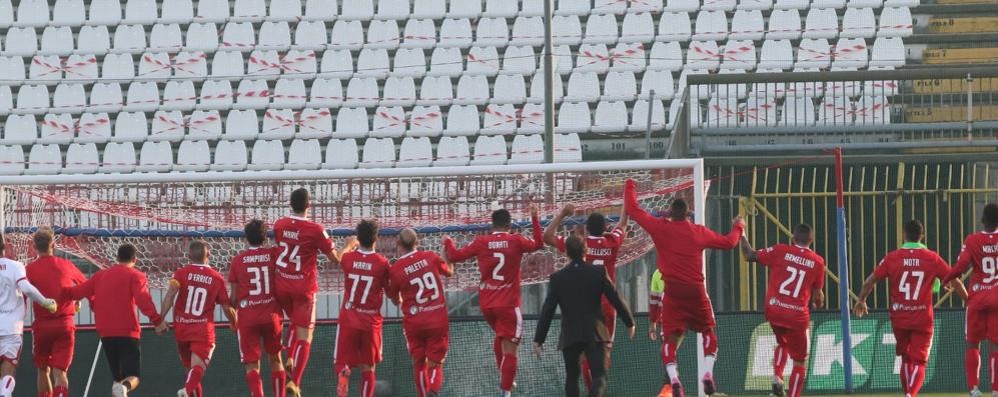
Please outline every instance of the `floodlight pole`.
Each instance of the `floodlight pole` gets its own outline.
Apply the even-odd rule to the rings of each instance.
[[[543,64],[544,78],[544,124],[545,128],[544,151],[545,163],[554,163],[554,141],[555,137],[554,130],[555,117],[554,94],[553,90],[554,86],[554,73],[553,35],[552,31],[554,0],[544,0],[544,37],[545,35]]]

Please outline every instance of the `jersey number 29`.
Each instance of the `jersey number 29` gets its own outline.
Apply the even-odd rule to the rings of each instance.
[[[410,280],[410,284],[418,287],[415,299],[417,303],[422,304],[438,298],[439,294],[438,284],[435,275],[432,273],[426,273],[421,277],[417,277]]]

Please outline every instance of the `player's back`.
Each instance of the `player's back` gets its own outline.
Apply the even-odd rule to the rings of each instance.
[[[23,326],[26,310],[25,299],[17,284],[25,275],[24,264],[10,259],[0,257],[0,335],[20,335],[23,331]]]
[[[174,326],[178,340],[189,340],[193,341],[214,340],[214,313],[216,304],[223,304],[228,302],[224,280],[216,270],[206,265],[196,264],[188,264],[175,272],[171,283],[176,282],[178,287],[178,293],[174,307]]]
[[[890,299],[890,315],[895,326],[914,327],[924,327],[932,325],[933,318],[933,285],[935,280],[945,278],[950,269],[943,259],[935,252],[926,248],[903,248],[888,253],[875,271],[876,276],[888,278]]]
[[[448,326],[448,315],[444,290],[441,277],[441,273],[446,264],[436,253],[429,251],[414,251],[398,258],[392,266],[390,272],[392,289],[398,291],[402,300],[403,319],[405,326],[409,329],[433,329]]]
[[[341,261],[341,266],[345,277],[344,284],[345,295],[339,321],[341,326],[359,329],[380,329],[383,321],[381,311],[384,299],[384,291],[388,284],[389,268],[389,261],[383,256],[373,251],[359,249],[343,254]]]
[[[972,269],[972,274],[967,288],[970,295],[969,305],[978,305],[983,304],[993,306],[998,306],[998,279],[998,232],[991,233],[984,231],[979,231],[967,236],[955,267],[965,269],[969,265]],[[980,296],[985,296],[989,299],[981,299]]]
[[[236,301],[232,302],[238,309],[239,322],[246,324],[267,324],[273,322],[273,318],[279,316],[280,308],[274,296],[274,276],[276,259],[282,250],[278,247],[254,247],[241,252],[232,259],[229,272],[229,282],[234,283],[236,287],[235,295]]]
[[[480,304],[481,308],[504,307],[520,307],[521,267],[524,254],[533,251],[533,242],[522,235],[503,232],[497,232],[491,234],[477,237],[475,244],[478,248],[476,255],[481,277],[480,290]]]
[[[767,304],[765,310],[767,318],[778,323],[782,320],[790,322],[800,321],[805,322],[809,319],[809,307],[812,291],[823,286],[825,263],[822,257],[809,248],[786,244],[778,244],[762,250],[757,253],[758,262],[770,268],[766,300]],[[785,324],[785,326],[794,326],[798,324]]]
[[[73,263],[63,258],[48,255],[40,257],[28,264],[26,269],[27,279],[46,297],[59,297],[63,289],[71,287],[86,282],[86,278]],[[50,324],[72,325],[74,316],[76,312],[76,301],[70,300],[59,300],[58,309],[53,314],[36,303],[33,304],[34,324]]]
[[[314,292],[317,288],[317,281],[316,277],[319,251],[328,252],[332,247],[332,243],[324,229],[321,225],[304,218],[296,216],[288,216],[280,219],[274,224],[274,239],[281,250],[276,260],[278,280],[279,285],[289,281],[288,288],[308,290],[303,292]]]
[[[709,238],[717,234],[704,226],[685,220],[678,221],[660,218],[660,227],[656,229],[653,235],[656,247],[659,253],[659,269],[667,282],[673,284],[683,283],[698,286],[704,283],[703,262],[703,253],[705,249],[712,247]]]

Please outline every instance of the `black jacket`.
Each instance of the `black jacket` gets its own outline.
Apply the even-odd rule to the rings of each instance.
[[[559,349],[578,343],[599,342],[609,341],[610,333],[604,320],[601,308],[601,297],[605,295],[611,304],[616,308],[618,315],[627,327],[633,326],[634,322],[630,309],[622,300],[602,267],[596,267],[583,262],[574,262],[551,275],[547,294],[536,330],[534,341],[541,344],[545,342],[556,308],[560,306],[562,315]]]

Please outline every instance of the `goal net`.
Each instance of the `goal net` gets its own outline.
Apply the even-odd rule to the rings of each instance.
[[[383,229],[378,249],[389,258],[397,256],[395,237],[400,228],[413,227],[420,233],[423,248],[441,252],[441,237],[450,235],[459,246],[488,231],[491,211],[500,207],[510,210],[519,230],[529,234],[529,205],[539,205],[544,225],[564,204],[574,204],[578,214],[562,227],[583,233],[584,215],[599,210],[615,223],[621,210],[623,182],[630,177],[638,181],[640,202],[648,211],[663,211],[671,200],[680,196],[690,203],[698,217],[702,216],[704,185],[701,160],[653,160],[563,164],[380,169],[222,173],[200,173],[28,176],[0,177],[0,203],[4,212],[0,225],[7,236],[7,255],[23,261],[33,256],[29,235],[43,225],[56,229],[59,249],[102,268],[111,265],[118,245],[132,242],[139,250],[139,268],[146,272],[152,285],[162,287],[175,269],[186,263],[186,245],[192,239],[202,239],[210,243],[212,265],[226,273],[229,259],[246,246],[241,233],[246,222],[257,217],[271,224],[289,213],[289,193],[303,186],[311,192],[313,206],[308,216],[325,226],[340,247],[361,219],[376,219]],[[525,284],[542,282],[565,262],[550,248],[525,257],[523,279]],[[649,237],[637,227],[631,229],[619,263],[625,266],[653,248]],[[477,265],[471,261],[456,265],[456,275],[445,286],[450,291],[473,289],[478,283]],[[320,256],[320,291],[334,294],[343,288],[340,273]]]

